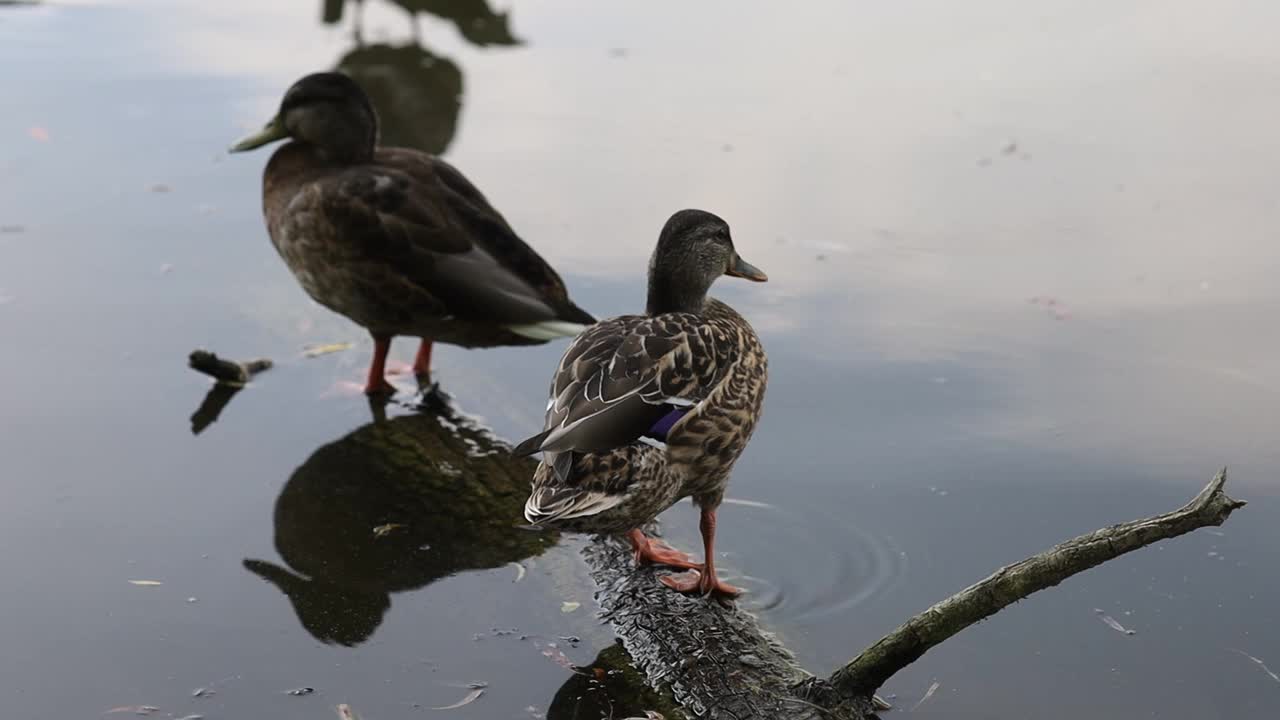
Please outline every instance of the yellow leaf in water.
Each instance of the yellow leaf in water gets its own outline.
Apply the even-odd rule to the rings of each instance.
[[[383,537],[398,529],[409,527],[407,525],[398,523],[388,523],[373,528],[373,532],[376,537]]]
[[[469,704],[479,698],[485,691],[483,687],[478,687],[473,689],[461,700],[453,704],[445,706],[430,708],[434,710],[450,710],[459,708]]]
[[[305,346],[303,353],[305,357],[311,358],[342,351],[352,348],[353,344],[349,342],[342,342],[340,343],[335,343],[312,345]]]
[[[161,581],[151,580],[129,580],[128,582],[133,585],[140,586],[159,586],[163,584]]]
[[[561,609],[562,613],[571,613],[575,611],[582,605],[578,602],[571,601],[567,601],[562,603]]]

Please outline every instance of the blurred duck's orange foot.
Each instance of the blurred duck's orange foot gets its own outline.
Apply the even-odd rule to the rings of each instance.
[[[634,552],[635,562],[639,565],[657,564],[690,570],[700,570],[702,565],[694,561],[692,557],[685,553],[674,549],[659,541],[648,538],[639,530],[633,530],[627,534]]]
[[[705,573],[696,569],[678,576],[671,575],[660,577],[661,582],[671,588],[679,592],[704,596],[711,595],[733,598],[741,594],[743,590],[720,581],[714,574]]]

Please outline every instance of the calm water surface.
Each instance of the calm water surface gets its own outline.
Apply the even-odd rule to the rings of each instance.
[[[354,3],[143,0],[0,7],[0,372],[0,695],[7,718],[92,718],[119,706],[158,705],[162,717],[321,719],[345,701],[366,717],[532,718],[546,712],[570,673],[541,652],[556,638],[571,661],[587,663],[612,640],[590,617],[592,586],[576,564],[573,540],[552,550],[424,527],[390,546],[343,540],[348,529],[390,522],[401,497],[367,490],[358,461],[337,485],[311,471],[344,461],[369,430],[370,408],[348,388],[361,377],[370,347],[359,329],[308,301],[270,247],[259,215],[259,176],[268,153],[228,157],[223,148],[271,115],[283,89],[302,73],[340,66],[362,78],[384,110],[387,139],[446,153],[564,275],[580,303],[602,315],[640,309],[645,261],[663,219],[676,208],[702,206],[728,218],[743,254],[771,275],[767,286],[724,281],[717,291],[753,319],[772,355],[767,414],[736,473],[722,524],[725,567],[810,670],[827,672],[912,613],[1003,565],[1082,531],[1181,505],[1224,463],[1232,466],[1231,492],[1251,504],[1225,526],[1132,554],[1022,603],[934,650],[887,685],[902,713],[949,718],[1276,718],[1280,684],[1248,655],[1280,672],[1280,487],[1277,437],[1280,205],[1275,203],[1280,5],[1263,2],[1042,2],[600,3],[576,0],[516,3],[505,18],[458,1],[457,21],[369,0],[357,34]],[[536,349],[437,351],[438,379],[503,438],[537,430],[548,375],[564,343]],[[270,356],[279,362],[196,436],[189,421],[209,385],[185,367],[185,353],[201,345],[235,357]],[[684,504],[664,516],[675,542],[695,546],[694,513]],[[304,345],[350,341],[354,349],[306,360]],[[457,710],[430,710],[462,700],[473,682],[488,682],[484,696]],[[1126,636],[1105,625],[1096,608],[1137,632]]]

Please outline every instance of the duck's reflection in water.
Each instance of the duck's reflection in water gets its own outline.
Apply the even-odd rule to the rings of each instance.
[[[394,3],[409,12],[414,31],[414,41],[401,45],[381,43],[365,44],[359,22],[364,2],[355,0],[355,48],[339,59],[335,68],[356,80],[370,97],[380,117],[381,145],[412,148],[439,155],[446,151],[455,135],[464,92],[463,72],[454,61],[424,48],[417,30],[417,14],[430,14],[452,22],[466,41],[477,46],[513,46],[522,43],[510,32],[510,12],[497,13],[483,0],[398,0]],[[342,0],[324,0],[323,22],[336,25],[342,19],[346,2]]]
[[[516,527],[528,492],[531,463],[510,457],[508,450],[483,428],[447,405],[436,404],[430,411],[366,425],[339,440],[319,448],[291,476],[278,497],[274,512],[275,546],[287,568],[257,558],[243,561],[246,568],[274,585],[289,598],[303,627],[321,642],[353,646],[371,638],[391,605],[390,594],[421,588],[441,578],[463,570],[494,568],[539,554],[556,542],[555,534],[532,532]]]
[[[642,676],[631,664],[627,654],[620,644],[614,644],[601,651],[591,665],[574,674],[557,690],[546,713],[547,720],[578,720],[586,718],[628,718],[679,717],[670,701],[649,689]]]
[[[419,38],[418,14],[429,14],[452,23],[467,42],[478,46],[501,45],[516,45],[522,42],[511,33],[509,22],[510,12],[498,12],[491,8],[486,0],[388,0],[409,14],[415,38]],[[361,35],[364,0],[322,0],[322,21],[326,24],[337,24],[342,21],[346,5],[355,4],[352,23],[356,35]]]
[[[444,153],[453,139],[462,102],[463,76],[458,66],[447,58],[436,55],[416,43],[399,46],[383,44],[359,45],[339,60],[336,69],[354,78],[369,96],[379,114],[381,141],[384,146],[409,147],[438,155]]]

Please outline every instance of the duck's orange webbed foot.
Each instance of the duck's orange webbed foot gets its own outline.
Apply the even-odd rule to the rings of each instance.
[[[634,557],[637,565],[657,564],[689,570],[700,570],[702,565],[694,561],[692,557],[659,541],[648,538],[639,530],[634,530],[627,534],[634,551]]]
[[[697,594],[702,596],[715,595],[719,597],[735,598],[743,592],[741,589],[723,582],[713,574],[709,574],[695,568],[690,572],[678,576],[670,575],[661,577],[660,582],[679,592],[689,594]]]
[[[705,561],[704,566],[692,568],[692,572],[677,576],[664,576],[660,578],[662,583],[681,593],[694,593],[704,596],[713,595],[720,600],[737,597],[743,590],[719,581],[716,571],[714,560],[714,542],[716,523],[715,507],[703,507],[700,516],[700,529],[704,541]]]

